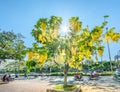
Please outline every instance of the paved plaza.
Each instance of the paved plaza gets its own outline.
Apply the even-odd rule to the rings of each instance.
[[[53,87],[54,85],[63,83],[63,77],[57,77],[53,76],[55,77],[45,77],[31,78],[33,77],[29,78],[22,78],[22,77],[10,82],[5,84],[1,84],[0,87],[0,92],[46,92],[46,89],[49,89]],[[108,76],[104,77],[100,77],[100,79],[96,80],[88,80],[88,77],[84,77],[83,81],[74,81],[74,78],[72,77],[68,77],[68,83],[71,84],[75,83],[79,86],[81,86],[81,88],[83,91],[84,92],[120,92],[120,82],[118,82],[114,80],[113,80],[112,76]]]

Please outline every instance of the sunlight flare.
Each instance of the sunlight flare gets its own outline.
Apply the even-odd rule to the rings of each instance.
[[[69,27],[66,25],[62,25],[60,30],[60,34],[63,36],[68,35],[68,34],[70,31]]]

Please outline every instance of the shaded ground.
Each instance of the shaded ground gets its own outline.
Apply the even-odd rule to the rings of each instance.
[[[84,85],[81,85],[81,87],[83,91],[84,92],[120,92],[120,82],[118,82],[112,79],[114,78],[111,76],[108,76],[104,77],[99,77],[101,78],[97,80],[93,80],[87,81],[86,79],[84,83],[80,82]]]
[[[46,89],[51,88],[56,84],[60,84],[63,83],[63,77],[40,77],[35,79],[33,78],[27,79],[23,78],[15,79],[17,80],[4,84],[0,84],[0,92],[46,92]],[[88,77],[84,77],[84,80],[82,81],[74,81],[74,78],[72,77],[68,77],[69,82],[70,84],[75,83],[79,85],[83,91],[84,92],[120,92],[120,82],[115,81],[111,78],[113,77],[108,76],[106,77],[100,77],[100,79],[96,80],[88,80]]]

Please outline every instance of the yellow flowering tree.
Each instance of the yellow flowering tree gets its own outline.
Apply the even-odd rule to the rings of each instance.
[[[70,67],[77,68],[82,68],[78,65],[80,65],[81,61],[86,59],[88,60],[92,60],[92,55],[96,54],[95,53],[100,55],[101,56],[102,56],[104,49],[103,51],[103,47],[101,44],[101,38],[103,31],[104,26],[105,28],[106,23],[104,22],[99,26],[95,26],[91,31],[88,26],[84,28],[82,28],[82,23],[79,19],[79,17],[71,17],[69,20],[69,26],[67,30],[69,30],[69,32],[64,33],[60,34],[62,22],[62,17],[52,16],[49,18],[40,18],[32,31],[32,35],[35,39],[39,46],[36,47],[33,51],[29,57],[30,60],[32,55],[33,59],[35,54],[35,58],[39,57],[39,61],[43,62],[43,63],[48,60],[52,62],[54,62],[59,65],[62,65],[64,74],[64,86],[68,85],[67,84],[67,73]],[[43,51],[41,50],[44,50],[44,54],[40,53]],[[65,29],[61,29],[64,30],[65,32]]]
[[[43,67],[46,59],[47,59],[47,55],[45,49],[41,47],[39,47],[37,43],[33,43],[33,48],[28,48],[27,54],[28,56],[28,61],[26,63],[28,73],[30,70],[31,69],[32,69],[38,66]]]

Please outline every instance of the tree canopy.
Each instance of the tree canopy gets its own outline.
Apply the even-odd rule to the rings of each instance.
[[[67,29],[68,30],[65,34],[63,31],[62,35],[60,34],[62,22],[62,18],[57,16],[52,16],[49,18],[40,18],[35,25],[33,30],[32,31],[32,35],[35,39],[36,41],[36,45],[32,46],[34,47],[34,50],[29,52],[29,60],[36,59],[43,64],[45,63],[43,62],[50,60],[48,61],[54,62],[59,65],[62,65],[63,67],[64,74],[65,76],[64,83],[66,86],[67,80],[66,82],[67,78],[66,78],[69,67],[75,68],[79,68],[80,62],[84,60],[92,60],[93,56],[95,56],[97,62],[98,60],[97,55],[102,56],[103,54],[104,49],[103,40],[103,31],[108,22],[106,21],[102,21],[104,22],[100,24],[102,25],[93,26],[95,27],[93,29],[89,29],[89,26],[87,26],[84,28],[83,29],[82,22],[83,21],[80,21],[79,17],[71,17],[68,22],[69,22],[69,25]],[[118,41],[119,40],[115,38],[119,35],[120,35],[118,32],[118,35],[114,36],[116,41]],[[103,16],[106,18],[109,16]],[[66,31],[64,28],[62,30]],[[43,52],[45,53],[42,53]]]
[[[23,35],[19,33],[20,34],[15,34],[14,32],[10,31],[0,31],[0,59],[4,59],[3,60],[7,59],[11,59],[20,60],[24,58],[25,54],[25,50],[26,46],[24,45],[24,41],[23,40],[24,36]]]

